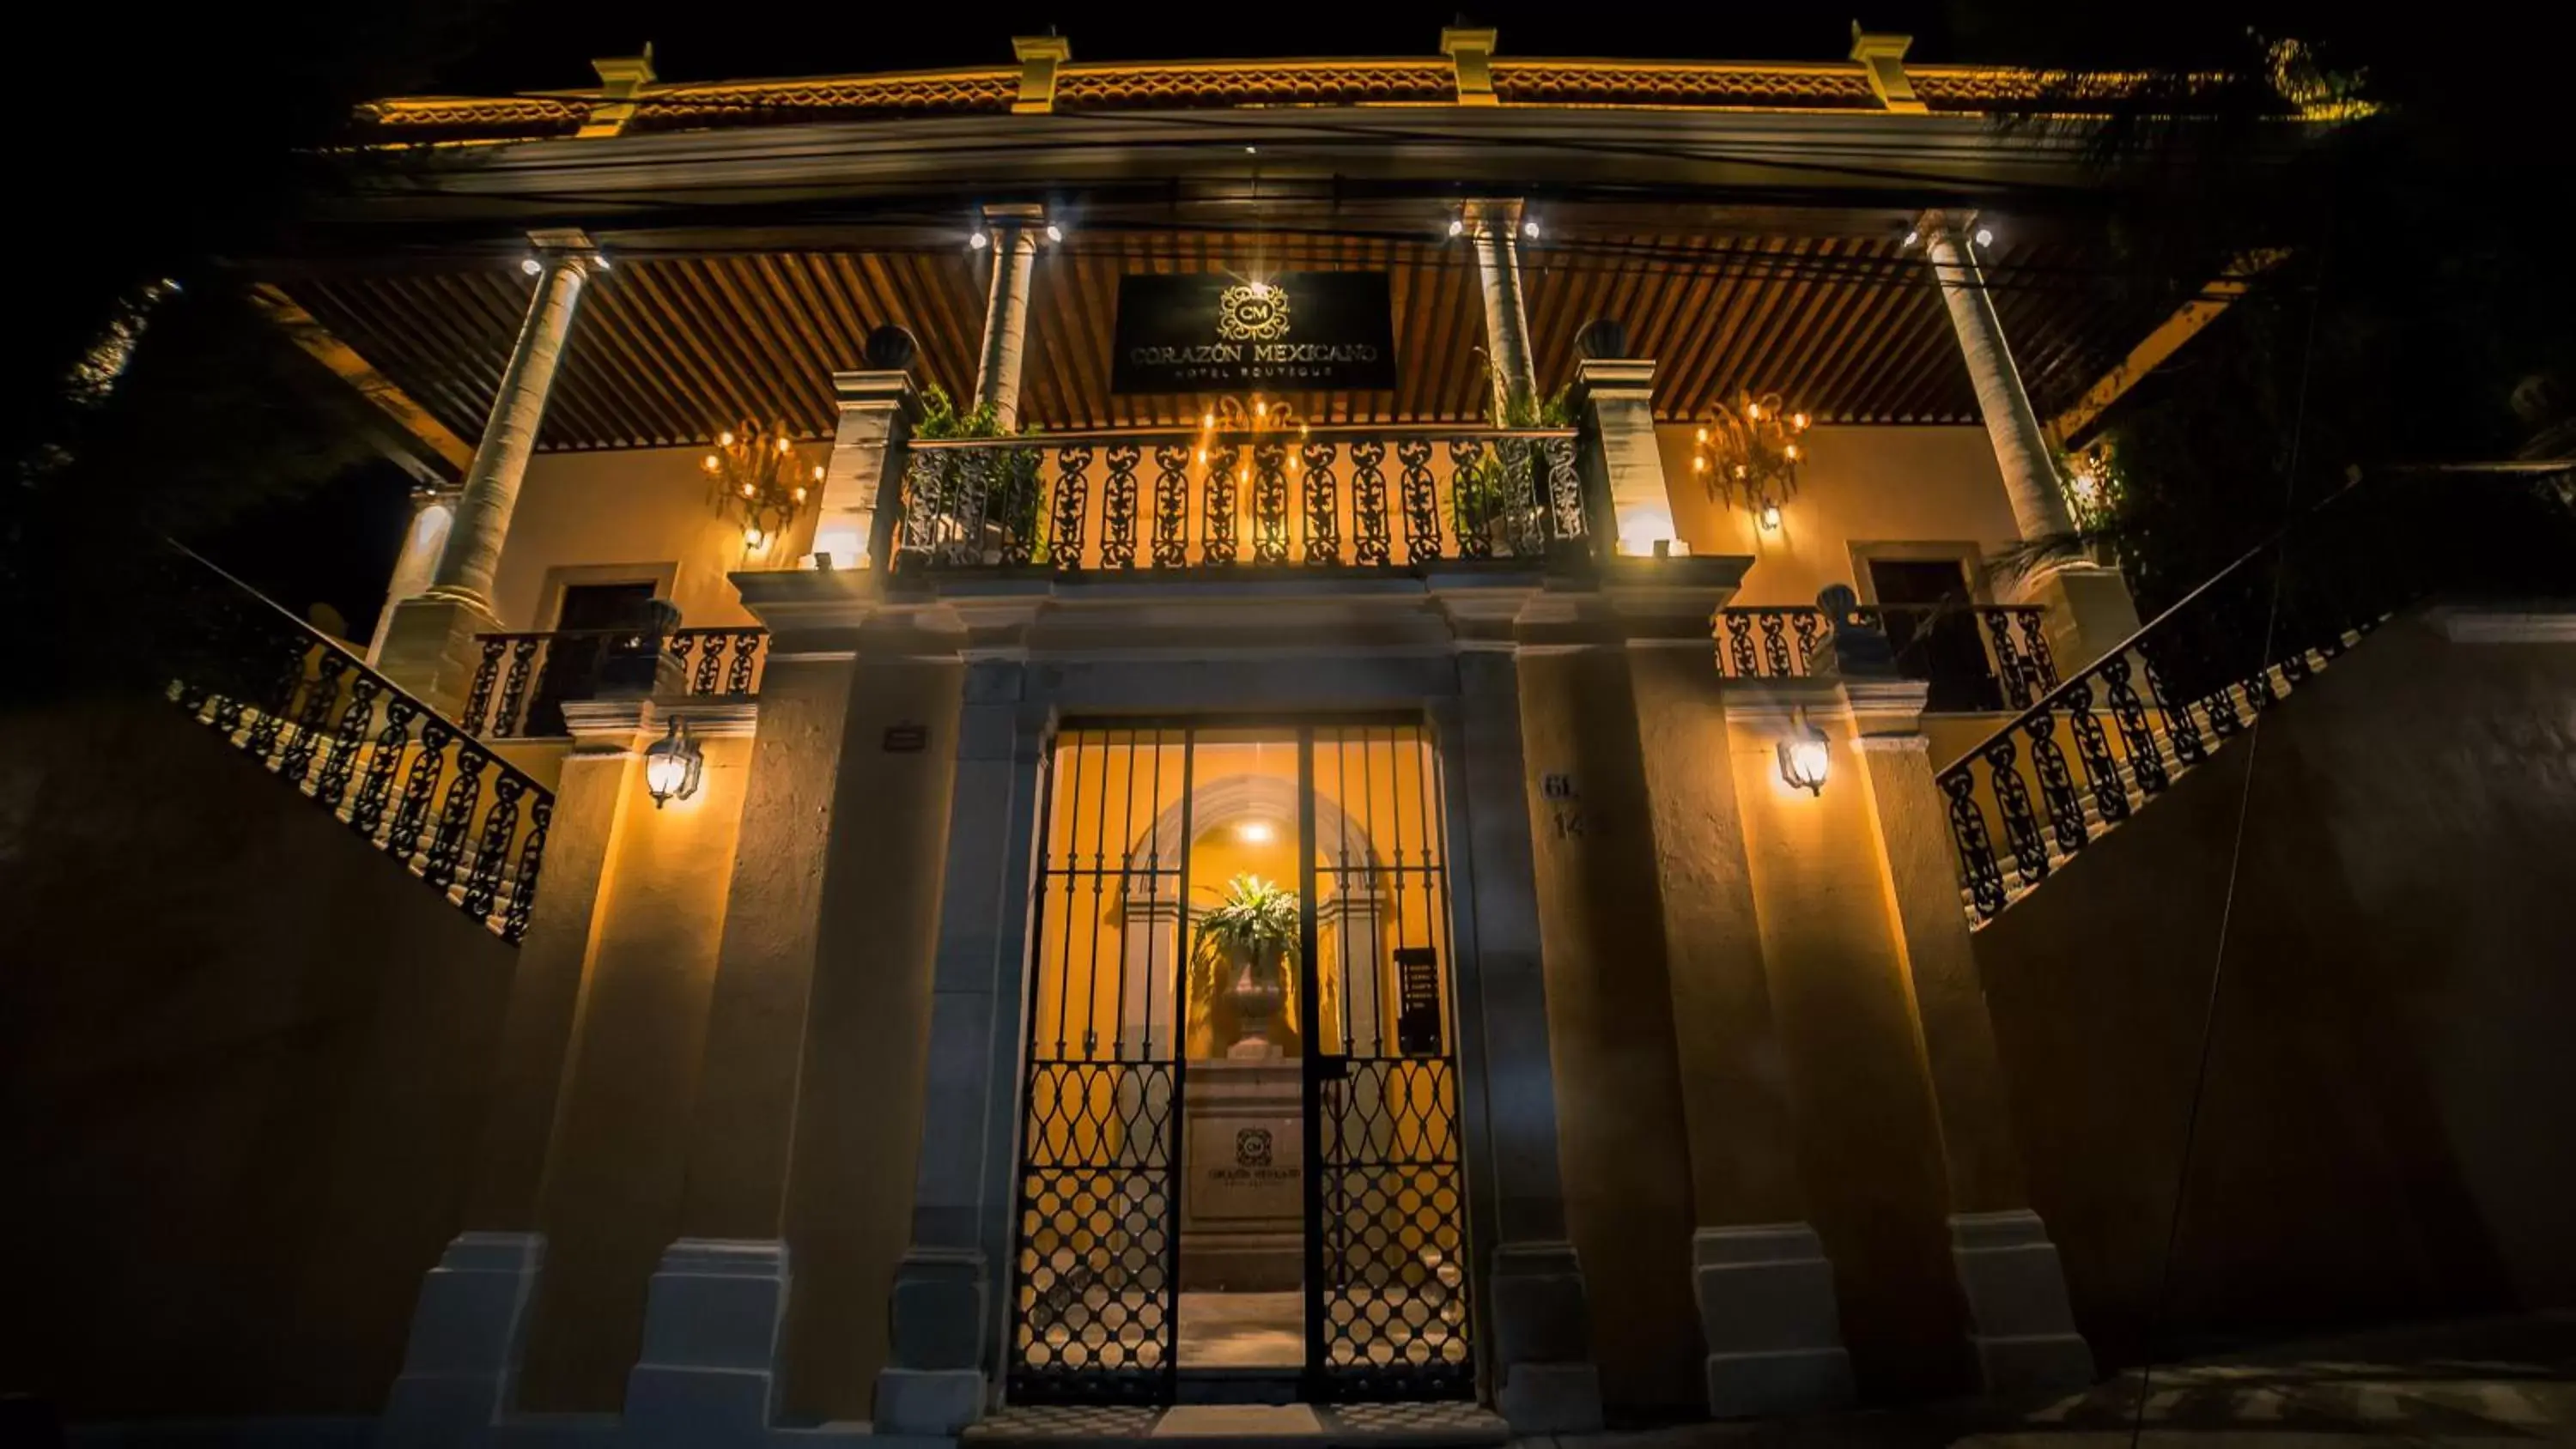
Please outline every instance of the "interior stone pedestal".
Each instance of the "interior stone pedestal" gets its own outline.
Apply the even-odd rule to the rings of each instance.
[[[1303,1070],[1296,1058],[1194,1060],[1187,1064],[1184,1088],[1180,1287],[1181,1292],[1281,1292],[1302,1287],[1304,1249]]]

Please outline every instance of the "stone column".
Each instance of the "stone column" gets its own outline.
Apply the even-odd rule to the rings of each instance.
[[[1006,432],[1016,429],[1030,293],[1038,239],[1046,224],[1043,208],[1032,205],[984,207],[982,217],[988,229],[992,266],[986,318],[980,351],[974,405],[992,407],[997,425]]]
[[[818,500],[813,552],[830,555],[833,568],[882,567],[885,558],[876,546],[880,536],[890,540],[892,518],[878,518],[880,499],[892,500],[886,484],[899,481],[894,465],[898,465],[917,403],[909,373],[898,368],[832,374],[838,417],[835,438]]]
[[[2025,390],[1973,251],[1974,219],[1932,210],[1923,213],[1916,226],[1944,299],[1993,446],[2020,537],[2026,544],[2066,538],[2076,532],[2049,441]],[[2047,605],[2051,650],[2063,672],[2082,667],[2137,630],[2139,620],[2124,580],[2116,570],[2076,558],[2047,562],[2024,576],[2018,593],[2024,601]]]
[[[452,490],[415,494],[412,516],[405,528],[402,545],[388,584],[385,599],[365,657],[371,665],[378,664],[399,603],[418,595],[429,586],[438,559],[451,530],[457,498]]]
[[[1466,203],[1462,220],[1476,256],[1485,313],[1487,355],[1492,388],[1493,420],[1497,426],[1535,405],[1538,394],[1518,257],[1522,207],[1518,200],[1479,200]]]
[[[1658,543],[1670,544],[1675,537],[1671,507],[1651,412],[1655,365],[1654,360],[1586,357],[1576,363],[1577,390],[1584,428],[1597,443],[1597,459],[1588,460],[1588,469],[1602,476],[1586,478],[1587,490],[1607,499],[1618,552],[1652,556]]]
[[[2040,1218],[2030,1209],[2021,1161],[2011,1128],[2006,1080],[1960,900],[1945,798],[1936,782],[1919,721],[1924,687],[1918,683],[1851,681],[1846,688],[1866,796],[1882,847],[1923,1068],[1931,1085],[1949,1197],[1952,1259],[1969,1310],[1971,1339],[1986,1388],[1997,1391],[2082,1385],[2093,1381],[2094,1361],[2072,1318],[2061,1263]]]
[[[1519,1435],[1580,1432],[1601,1427],[1602,1409],[1584,1274],[1567,1230],[1531,835],[1529,790],[1522,748],[1518,670],[1510,645],[1495,641],[1465,648],[1459,658],[1461,693],[1455,712],[1441,711],[1442,747],[1453,783],[1447,806],[1454,872],[1461,868],[1458,952],[1474,962],[1475,1023],[1470,1027],[1462,1001],[1461,1025],[1478,1033],[1495,1204],[1487,1316],[1493,1335],[1497,1409]]]
[[[513,978],[463,1217],[467,1225],[423,1282],[400,1375],[391,1389],[379,1441],[392,1449],[441,1449],[467,1442],[511,1407],[546,1246],[538,1225],[538,1203],[587,964],[602,905],[606,862],[639,790],[640,755],[631,726],[578,732],[558,778],[540,889]]]
[[[1010,1084],[1020,1057],[1021,1006],[1045,709],[1024,699],[1026,664],[1012,652],[969,660],[960,714],[932,983],[928,1069],[915,1180],[912,1237],[891,1286],[892,1361],[879,1375],[874,1422],[878,1434],[952,1435],[983,1413],[1000,1291],[1007,1285],[1015,1100]]]
[[[1855,1393],[1852,1369],[1841,1336],[1833,1269],[1808,1218],[1798,1164],[1785,1052],[1776,1029],[1733,774],[1724,689],[1703,626],[1696,636],[1632,640],[1629,655],[1657,874],[1693,1194],[1692,1272],[1707,1354],[1707,1400],[1712,1416],[1722,1418],[1813,1412],[1848,1404]]]
[[[493,407],[456,504],[453,523],[425,592],[397,603],[383,639],[380,668],[397,683],[451,715],[462,701],[480,657],[473,635],[502,627],[493,612],[492,589],[508,526],[585,280],[599,262],[588,238],[577,231],[533,233],[539,269],[529,309],[507,363]]]

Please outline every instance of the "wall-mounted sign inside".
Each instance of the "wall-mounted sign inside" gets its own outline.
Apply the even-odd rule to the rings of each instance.
[[[881,751],[889,753],[910,753],[925,750],[927,742],[927,729],[925,725],[913,723],[904,723],[885,726],[881,737]]]
[[[1292,272],[1251,279],[1232,274],[1131,274],[1120,277],[1111,384],[1116,393],[1229,392],[1256,388],[1273,392],[1389,389],[1396,381],[1390,282],[1381,272]]]

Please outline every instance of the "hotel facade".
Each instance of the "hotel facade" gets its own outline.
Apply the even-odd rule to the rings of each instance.
[[[2102,303],[2079,280],[2114,266],[2075,112],[2114,81],[1909,61],[1905,37],[1860,33],[1847,59],[1778,64],[1515,60],[1464,28],[1422,58],[1111,65],[1033,37],[1003,67],[774,82],[668,83],[636,56],[571,92],[383,101],[362,113],[351,187],[252,282],[283,334],[360,395],[421,486],[373,638],[336,641],[191,562],[201,639],[171,689],[183,709],[348,827],[327,843],[394,885],[374,923],[422,960],[415,995],[367,1029],[448,1044],[406,1060],[416,1151],[357,1163],[316,1127],[330,1266],[290,1251],[282,1343],[326,1366],[244,1403],[360,1419],[388,1445],[1143,1434],[1176,1404],[1302,1404],[1323,1434],[1428,1433],[1449,1442],[2094,1380],[2086,1323],[2123,1310],[2117,1210],[2068,1232],[2036,1199],[2030,1073],[1986,946],[2069,865],[2355,643],[2380,615],[2323,618],[2242,669],[2155,642],[2118,567],[2060,547],[2099,499],[2079,446],[2122,391],[2224,308],[2265,262],[2223,257],[2177,300]],[[2289,154],[2330,124],[2286,100],[2263,142]]]

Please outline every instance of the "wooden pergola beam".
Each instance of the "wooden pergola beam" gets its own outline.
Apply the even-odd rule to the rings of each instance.
[[[472,460],[473,449],[351,347],[328,330],[311,313],[273,284],[259,283],[250,288],[253,305],[294,344],[343,381],[388,419],[401,434],[416,443],[425,461],[432,461],[450,476],[460,476]]]
[[[2111,406],[2139,381],[2214,321],[2251,287],[2253,280],[2279,263],[2288,253],[2277,248],[2239,254],[2213,280],[2162,322],[2072,404],[2049,421],[2046,428],[2054,444],[2064,449],[2098,422]]]

